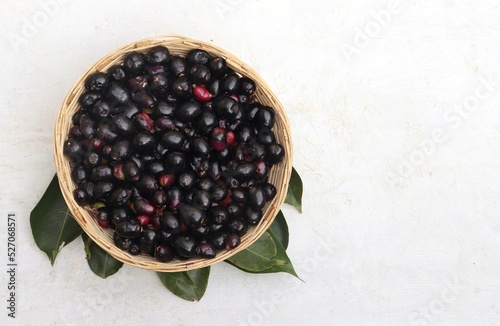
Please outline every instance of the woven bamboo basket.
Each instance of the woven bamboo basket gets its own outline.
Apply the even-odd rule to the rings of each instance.
[[[177,35],[165,35],[146,39],[126,45],[105,56],[86,71],[75,83],[64,100],[58,114],[55,127],[55,134],[54,153],[57,173],[61,190],[67,204],[74,218],[94,242],[118,260],[130,265],[145,269],[163,272],[175,272],[191,270],[205,267],[224,260],[253,244],[270,226],[284,201],[286,195],[292,168],[292,145],[288,118],[282,105],[262,78],[251,68],[233,55],[218,47],[208,43]],[[241,238],[241,244],[232,250],[223,250],[218,252],[216,257],[212,259],[194,258],[183,260],[175,259],[167,263],[157,261],[154,257],[143,255],[133,256],[115,246],[112,237],[112,230],[101,228],[88,210],[77,205],[71,192],[77,187],[72,180],[69,160],[63,154],[63,144],[67,137],[70,129],[72,116],[79,108],[78,99],[84,90],[84,81],[88,75],[96,71],[107,71],[110,66],[123,62],[124,55],[132,51],[146,52],[150,48],[157,45],[165,45],[173,55],[184,55],[190,50],[196,48],[203,49],[215,56],[225,57],[228,66],[238,73],[251,78],[256,82],[257,89],[254,95],[256,100],[275,109],[276,115],[276,121],[273,129],[278,143],[282,144],[285,150],[285,156],[282,162],[277,165],[273,166],[269,174],[269,181],[277,188],[277,194],[271,202],[266,203],[263,212],[263,217],[259,224],[249,229],[247,233]]]

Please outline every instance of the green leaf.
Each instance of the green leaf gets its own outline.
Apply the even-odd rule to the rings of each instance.
[[[250,246],[227,259],[229,262],[243,270],[247,271],[256,272],[262,271],[271,268],[274,264],[273,258],[277,253],[276,245],[271,236],[268,232],[265,232],[259,239]]]
[[[270,227],[269,228],[273,233],[277,239],[282,245],[285,249],[287,249],[289,241],[289,235],[288,226],[286,222],[285,218],[282,212],[280,211],[279,211]]]
[[[49,258],[52,265],[53,265],[58,254],[61,249],[79,236],[83,231],[76,221],[72,217],[65,201],[62,195],[58,182],[57,176],[54,176],[47,189],[38,203],[32,211],[30,217],[30,222],[33,236],[37,245],[42,251],[46,253]]]
[[[245,272],[256,274],[260,274],[273,273],[283,272],[288,273],[300,279],[296,273],[290,260],[286,253],[286,251],[272,231],[268,229],[264,235],[268,235],[273,241],[276,247],[276,255],[272,257],[272,265],[268,268],[258,271],[246,268],[235,264],[230,260],[232,257],[224,261]]]
[[[288,189],[287,194],[285,198],[285,202],[293,206],[302,214],[302,200],[303,186],[302,181],[299,175],[293,167],[291,175]]]
[[[87,234],[83,233],[82,238],[85,246],[84,248],[89,267],[95,274],[104,279],[116,273],[123,266],[123,262],[118,261],[89,238]]]
[[[157,274],[164,286],[174,294],[188,301],[199,301],[205,293],[208,283],[210,271],[210,266],[203,268],[189,271],[168,273],[169,272],[157,272]]]
[[[275,262],[275,265],[268,269],[260,272],[263,273],[272,273],[283,272],[288,273],[300,279],[300,278],[296,273],[293,266],[291,261],[288,256],[285,249],[281,244],[278,239],[270,229],[268,231],[275,242],[277,249],[277,253],[274,258]]]

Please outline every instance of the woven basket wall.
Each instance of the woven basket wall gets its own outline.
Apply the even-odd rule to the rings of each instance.
[[[164,272],[174,272],[190,270],[205,267],[221,261],[248,247],[260,237],[271,224],[284,201],[292,168],[292,149],[289,122],[284,108],[265,82],[254,70],[233,55],[220,48],[208,43],[175,35],[166,35],[146,39],[126,45],[107,55],[92,66],[78,79],[69,92],[60,109],[56,121],[55,132],[54,153],[57,173],[62,193],[72,214],[76,220],[92,240],[118,260],[130,265],[146,269]],[[115,246],[112,237],[112,230],[101,228],[87,210],[77,205],[73,197],[72,193],[76,186],[72,180],[69,160],[63,156],[63,145],[70,130],[72,116],[79,108],[78,99],[84,90],[84,81],[88,75],[96,71],[106,71],[113,65],[121,63],[128,52],[134,51],[145,52],[150,48],[157,45],[164,45],[169,49],[172,55],[184,55],[190,50],[195,48],[204,49],[212,55],[224,57],[227,61],[227,65],[238,73],[251,78],[256,82],[257,89],[254,95],[256,100],[265,105],[271,106],[276,111],[276,121],[273,129],[278,143],[282,144],[285,150],[285,156],[282,162],[272,167],[269,176],[269,182],[276,186],[277,194],[273,200],[267,203],[263,211],[263,218],[257,226],[250,228],[246,234],[241,238],[241,244],[233,250],[221,250],[214,259],[192,258],[188,260],[180,260],[176,259],[167,263],[158,262],[154,257],[143,255],[133,256]]]

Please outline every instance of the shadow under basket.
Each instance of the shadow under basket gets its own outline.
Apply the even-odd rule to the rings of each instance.
[[[90,67],[75,83],[64,100],[58,114],[55,127],[54,153],[57,173],[61,190],[67,204],[74,218],[93,241],[116,259],[130,265],[145,269],[163,272],[175,272],[191,270],[205,267],[222,261],[253,244],[270,226],[284,201],[286,195],[292,168],[292,145],[288,118],[282,105],[262,78],[251,68],[233,55],[220,48],[208,43],[175,35],[166,35],[146,39],[126,45],[109,54]],[[69,160],[63,155],[63,146],[72,125],[72,116],[79,108],[78,99],[85,89],[84,82],[87,76],[96,71],[107,71],[110,66],[122,63],[126,54],[132,51],[145,52],[150,48],[158,45],[162,45],[167,47],[172,55],[184,55],[191,49],[202,49],[214,56],[220,56],[226,59],[227,65],[242,76],[246,76],[254,80],[256,84],[256,89],[252,99],[273,108],[276,114],[274,130],[276,141],[285,148],[285,158],[278,164],[273,166],[269,173],[268,180],[277,188],[277,193],[273,200],[267,203],[263,210],[263,216],[258,225],[249,228],[246,234],[242,236],[240,245],[231,250],[225,250],[218,251],[216,257],[211,259],[199,258],[191,258],[187,260],[180,260],[176,258],[169,262],[159,262],[154,257],[142,254],[134,256],[116,247],[112,238],[113,230],[101,228],[87,209],[78,205],[75,201],[72,194],[76,186],[71,177],[71,169]]]

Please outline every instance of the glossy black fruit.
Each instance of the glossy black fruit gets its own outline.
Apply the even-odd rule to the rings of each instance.
[[[227,235],[225,239],[224,244],[226,250],[230,250],[235,248],[239,245],[241,240],[239,235],[235,233],[231,233]]]
[[[111,144],[113,144],[118,138],[118,134],[114,125],[112,125],[111,121],[106,119],[102,119],[97,129],[97,134],[98,138],[106,143]]]
[[[247,202],[247,193],[245,189],[241,187],[240,187],[233,189],[231,194],[231,198],[234,202],[238,203],[242,203],[242,204]]]
[[[251,161],[257,161],[262,160],[265,158],[266,152],[266,148],[261,144],[256,141],[252,141],[245,149],[246,153]]]
[[[138,245],[135,243],[133,243],[128,251],[131,255],[137,255],[141,253],[141,252]]]
[[[78,205],[83,206],[87,205],[89,203],[90,199],[86,191],[81,188],[78,187],[73,190],[73,197]]]
[[[107,74],[110,80],[113,81],[123,82],[124,81],[128,78],[128,74],[127,73],[122,65],[115,65],[111,67],[108,70]]]
[[[260,128],[264,127],[271,128],[274,126],[275,122],[275,114],[274,110],[270,107],[269,106],[265,106],[261,108],[260,108],[257,113],[254,119],[258,127]]]
[[[228,222],[227,227],[228,232],[233,233],[235,233],[241,236],[245,234],[248,228],[248,224],[242,219],[235,219]]]
[[[178,178],[177,181],[178,184],[181,189],[186,190],[190,189],[194,186],[196,181],[196,177],[194,173],[190,171],[186,171],[186,172],[181,173]]]
[[[137,220],[136,219],[132,219],[132,220],[121,222],[117,224],[115,230],[116,232],[119,236],[131,239],[137,238],[140,236],[141,232],[141,226]]]
[[[115,231],[113,234],[113,239],[116,246],[122,250],[124,250],[126,251],[130,249],[133,243],[133,239],[123,237],[119,235]]]
[[[192,144],[190,148],[195,155],[200,155],[198,156],[206,157],[209,155],[210,151],[210,147],[209,143],[206,138],[202,137],[195,137],[191,142]]]
[[[160,224],[163,230],[164,230],[172,234],[178,234],[181,230],[181,223],[179,220],[173,213],[169,212],[165,212],[160,218]]]
[[[191,95],[192,89],[191,83],[185,75],[174,80],[171,86],[171,91],[173,96],[177,98],[185,98]]]
[[[216,252],[215,248],[212,244],[208,243],[201,243],[196,249],[196,253],[202,258],[213,258],[216,256]]]
[[[94,198],[105,201],[114,189],[114,185],[112,182],[106,181],[101,181],[96,183],[95,182],[94,191],[93,189],[94,194]]]
[[[247,196],[248,204],[254,209],[259,210],[257,209],[261,209],[265,206],[266,200],[266,196],[264,190],[259,186],[249,186],[247,192]]]
[[[208,83],[210,81],[211,77],[211,73],[208,67],[204,65],[200,64],[195,64],[189,69],[188,76],[191,82],[198,85],[204,85]]]
[[[204,50],[198,49],[194,49],[192,50],[191,50],[187,53],[185,58],[187,63],[190,65],[201,64],[205,64],[209,61],[210,57],[210,55]]]
[[[203,240],[208,236],[209,232],[209,227],[206,225],[201,225],[198,227],[194,228],[190,228],[190,234],[196,238],[198,240]]]
[[[113,178],[113,171],[111,166],[109,165],[101,165],[94,167],[91,171],[91,177],[92,181],[96,182],[101,181],[111,181]]]
[[[148,50],[147,55],[147,59],[149,63],[156,64],[166,64],[170,59],[170,51],[164,46],[158,45]]]
[[[195,124],[197,129],[202,133],[205,134],[210,133],[217,124],[217,118],[213,112],[208,110],[204,110],[197,119]]]
[[[163,134],[163,135],[161,139],[162,143],[169,149],[174,150],[181,150],[184,142],[187,138],[181,132],[175,131],[168,131]]]
[[[127,104],[130,100],[131,98],[130,93],[125,87],[118,83],[112,81],[106,95],[108,99],[109,102],[114,106],[118,106]]]
[[[194,191],[192,200],[192,204],[196,207],[201,208],[199,209],[205,210],[211,206],[212,204],[212,199],[210,193],[206,190],[205,190],[198,189]]]
[[[225,242],[227,235],[226,233],[220,232],[222,233],[218,233],[211,235],[210,239],[210,243],[218,250],[224,249],[225,247]]]
[[[175,111],[175,115],[177,119],[184,122],[188,122],[193,120],[197,118],[201,113],[201,108],[199,103],[195,101],[188,101],[183,104]]]
[[[236,179],[241,182],[248,181],[254,178],[256,174],[256,168],[255,164],[251,163],[242,163],[237,166],[234,170],[229,171],[232,176]]]
[[[124,222],[133,218],[134,218],[135,214],[128,206],[122,206],[114,208],[111,211],[111,220],[114,225],[116,225],[122,222]]]
[[[143,55],[137,52],[129,52],[125,58],[124,63],[124,67],[129,74],[132,75],[138,75],[142,73],[145,67],[146,63],[146,61]]]
[[[254,81],[247,77],[242,77],[240,80],[239,87],[239,91],[244,94],[248,95],[252,95],[255,91],[256,89],[256,85]]]
[[[132,102],[128,102],[127,104],[117,107],[118,113],[122,114],[127,117],[127,118],[132,119],[138,114],[141,113],[141,110],[137,104]]]
[[[225,74],[227,67],[226,61],[224,58],[220,57],[214,57],[209,59],[207,64],[212,74],[216,77],[221,77]]]
[[[105,91],[109,86],[109,81],[108,77],[105,73],[101,72],[96,72],[91,74],[86,78],[85,82],[85,86],[88,90],[92,91],[101,92]]]
[[[133,139],[132,143],[136,151],[140,153],[147,153],[152,152],[156,145],[156,140],[154,136],[151,134],[147,132],[138,132]]]
[[[260,129],[257,134],[257,138],[259,142],[260,143],[264,145],[268,145],[275,142],[275,137],[274,132],[270,129],[266,127],[264,127]]]
[[[180,219],[183,223],[189,227],[194,228],[198,227],[206,223],[206,216],[205,212],[201,209],[193,205],[189,204],[182,203],[179,207],[179,215]]]
[[[138,180],[135,184],[135,185],[140,193],[146,196],[149,195],[153,194],[158,188],[158,183],[155,177],[152,176],[147,174],[141,174],[140,178]]]
[[[175,238],[174,243],[174,247],[177,254],[182,257],[187,258],[194,257],[196,254],[196,248],[198,244],[197,243],[194,238],[190,236],[180,235]]]
[[[226,198],[228,194],[228,190],[226,187],[222,186],[217,186],[213,188],[212,193],[212,197],[214,202],[218,202],[221,201]]]
[[[152,196],[151,199],[152,204],[153,204],[158,207],[163,207],[167,202],[167,196],[164,190],[160,189],[159,189],[155,191]]]
[[[171,245],[170,245],[166,243],[162,243],[156,246],[154,255],[157,260],[161,262],[170,262],[175,256],[175,252]]]
[[[80,163],[83,159],[83,155],[85,154],[85,150],[82,144],[78,141],[72,138],[68,138],[70,139],[67,139],[63,146],[63,154],[70,159],[73,163],[77,164]]]
[[[255,225],[259,223],[262,218],[263,214],[261,209],[259,208],[252,208],[251,206],[247,206],[245,209],[245,219],[247,223],[251,225]]]
[[[235,73],[228,73],[222,80],[221,89],[224,93],[229,94],[233,94],[237,92],[240,84],[240,77]]]
[[[79,104],[83,106],[82,107],[86,108],[90,107],[96,103],[96,102],[102,98],[102,96],[99,92],[93,91],[85,91],[80,95],[79,100]]]
[[[117,189],[113,190],[106,201],[110,208],[122,206],[126,204],[130,198],[131,194],[131,190],[130,189],[120,188],[115,188]]]
[[[221,96],[214,100],[214,108],[213,106],[214,111],[219,117],[223,118],[232,119],[238,115],[240,110],[240,108],[237,102],[232,97],[226,96]]]
[[[90,177],[90,173],[89,171],[86,167],[82,165],[79,165],[75,167],[71,173],[71,177],[74,182],[78,184],[85,183],[83,182],[89,181]]]
[[[284,149],[282,145],[277,143],[273,143],[269,145],[268,145],[266,149],[267,154],[266,158],[268,162],[272,164],[276,164],[282,161],[285,153]]]
[[[186,163],[186,158],[184,154],[180,152],[168,152],[166,155],[165,163],[165,167],[166,171],[176,174],[177,174],[184,171],[186,167],[187,161]]]
[[[138,239],[139,250],[140,249],[142,253],[151,254],[153,253],[156,247],[157,237],[158,239],[157,234],[155,230],[149,229],[147,229],[142,232]]]
[[[121,139],[116,142],[113,146],[111,151],[110,154],[111,159],[115,161],[121,161],[127,158],[128,158],[131,153],[132,147],[131,142],[127,139]]]
[[[127,161],[123,164],[123,170],[124,178],[126,181],[133,182],[138,181],[141,173],[139,168],[135,161],[131,160]]]
[[[169,95],[168,94],[170,84],[170,80],[167,75],[163,73],[160,73],[155,75],[150,78],[149,90],[154,94],[161,96]]]
[[[228,215],[230,219],[237,219],[242,218],[243,211],[241,207],[238,203],[234,202],[233,202],[229,204],[228,204],[226,208]]]
[[[97,129],[97,125],[95,121],[89,116],[88,115],[84,115],[80,118],[79,123],[79,130],[84,137],[88,139],[92,138],[96,135]]]
[[[220,224],[221,224],[225,223],[228,219],[228,215],[229,215],[226,209],[222,207],[218,206],[217,206],[210,208],[210,219],[213,223]]]
[[[135,103],[136,103],[141,107],[147,109],[153,109],[154,105],[155,105],[156,101],[155,97],[152,94],[145,90],[139,90],[133,94],[132,98]]]

